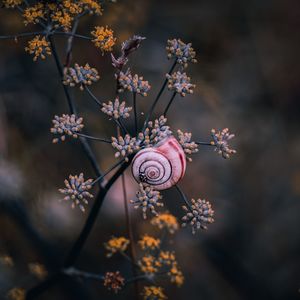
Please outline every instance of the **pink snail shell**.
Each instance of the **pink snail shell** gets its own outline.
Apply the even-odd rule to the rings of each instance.
[[[161,141],[153,147],[144,149],[138,152],[135,156],[132,163],[132,174],[137,182],[144,182],[155,187],[156,190],[162,190],[167,189],[173,186],[184,176],[186,168],[186,159],[185,154],[181,146],[173,136],[170,136]]]

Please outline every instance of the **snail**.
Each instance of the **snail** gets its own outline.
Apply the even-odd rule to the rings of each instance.
[[[169,136],[158,143],[153,147],[143,149],[138,152],[133,159],[132,166],[132,174],[137,182],[143,182],[155,187],[156,190],[162,190],[167,189],[173,186],[184,176],[186,168],[186,159],[184,151],[175,137]]]

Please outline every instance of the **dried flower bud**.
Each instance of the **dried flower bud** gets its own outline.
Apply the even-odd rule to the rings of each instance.
[[[137,36],[139,35],[134,35],[134,36],[122,43],[122,49],[121,47],[122,55],[127,58],[129,54],[137,50],[139,47],[142,41],[146,39],[145,37]]]
[[[230,148],[229,146],[229,142],[235,135],[229,133],[229,129],[227,128],[226,128],[221,131],[216,132],[215,128],[211,130],[211,135],[213,139],[214,140],[210,143],[215,146],[216,146],[215,151],[216,151],[220,154],[226,159],[230,157],[231,154],[235,154],[236,152],[236,150]]]
[[[57,143],[59,140],[64,141],[65,141],[66,135],[73,136],[71,137],[76,138],[78,137],[77,133],[81,131],[84,126],[82,123],[83,122],[83,118],[77,118],[74,114],[70,115],[64,114],[60,117],[56,115],[52,121],[53,125],[53,126],[50,130],[51,133],[58,135],[60,135],[60,138],[55,138],[53,139],[53,143]]]
[[[120,88],[119,87],[119,92],[123,92],[126,90],[139,94],[143,96],[147,96],[147,92],[149,91],[151,87],[148,82],[143,80],[143,77],[139,77],[136,73],[133,77],[130,71],[130,69],[129,68],[126,72],[126,73],[121,72],[115,77],[119,80],[118,81]]]
[[[130,115],[129,113],[132,109],[132,107],[126,107],[126,105],[125,101],[124,101],[120,103],[119,99],[117,97],[114,102],[110,101],[109,100],[108,104],[104,103],[102,103],[102,107],[101,111],[108,115],[109,117],[113,117],[115,119],[123,118],[124,119],[128,118]]]
[[[117,293],[121,290],[124,285],[125,279],[121,275],[119,271],[115,272],[107,272],[104,277],[104,285],[108,290],[112,290],[113,292]]]
[[[174,58],[175,58],[177,62],[185,67],[189,66],[188,65],[188,62],[195,63],[198,61],[195,59],[196,53],[192,47],[191,43],[186,44],[179,39],[173,39],[167,41],[167,46],[166,48],[168,56],[169,59]]]
[[[135,200],[130,200],[130,201],[134,206],[135,209],[141,208],[142,209],[143,217],[145,220],[147,217],[147,210],[149,209],[151,213],[157,216],[158,214],[155,209],[157,207],[162,207],[163,205],[164,204],[159,201],[163,198],[162,197],[159,191],[153,190],[155,189],[151,186],[144,186],[141,182],[139,185],[139,191],[137,191],[136,195],[137,199]]]
[[[79,176],[75,175],[75,176],[70,175],[68,181],[67,179],[64,181],[66,188],[59,189],[59,192],[65,195],[66,195],[63,200],[67,201],[71,200],[72,202],[72,208],[75,208],[76,205],[78,205],[82,212],[86,212],[85,211],[84,205],[88,205],[88,199],[94,198],[92,194],[88,192],[92,187],[92,185],[93,179],[89,179],[85,181],[84,177],[82,172]]]
[[[190,83],[190,77],[187,76],[186,73],[182,73],[179,71],[175,72],[172,75],[166,74],[166,76],[168,80],[168,89],[180,94],[183,97],[187,95],[185,94],[192,94],[194,89],[196,85]]]
[[[144,146],[149,147],[149,146],[153,146],[164,139],[172,134],[172,131],[171,131],[169,126],[165,125],[168,119],[163,116],[160,116],[158,120],[157,118],[153,123],[152,121],[148,122],[148,126],[144,131],[144,132],[139,133],[138,138]]]
[[[198,151],[198,145],[193,141],[191,141],[192,134],[190,133],[184,133],[180,130],[177,131],[178,134],[179,142],[184,150],[184,152],[188,155],[199,152]],[[188,159],[191,163],[192,159],[189,157],[187,157],[187,161]]]
[[[98,74],[98,72],[95,68],[91,68],[88,63],[84,66],[80,66],[76,63],[74,66],[74,69],[73,67],[65,68],[64,71],[64,76],[63,83],[64,85],[68,85],[72,87],[74,87],[76,84],[79,85],[81,90],[85,89],[84,88],[84,85],[90,85],[94,82],[98,81],[100,77]]]
[[[128,161],[128,160],[127,156],[139,150],[140,148],[139,144],[141,143],[135,139],[137,138],[130,138],[132,137],[128,134],[126,134],[124,138],[121,136],[117,137],[119,138],[112,137],[112,147],[118,150],[115,154],[115,156],[116,158],[120,156],[126,157],[125,158],[125,160]]]
[[[214,217],[214,212],[212,209],[211,204],[207,201],[203,199],[196,199],[198,200],[191,199],[192,203],[190,207],[184,206],[183,207],[184,211],[186,211],[186,215],[182,218],[182,222],[183,220],[182,226],[186,226],[188,223],[191,225],[193,235],[196,231],[196,230],[201,228],[203,229],[207,229],[207,224],[210,224],[214,222],[213,215]]]

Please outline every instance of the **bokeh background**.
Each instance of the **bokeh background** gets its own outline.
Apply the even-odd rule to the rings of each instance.
[[[165,53],[166,39],[175,37],[192,43],[197,52],[198,64],[190,66],[187,71],[197,85],[194,95],[176,99],[176,104],[170,109],[169,122],[174,130],[191,131],[196,140],[208,141],[211,128],[229,127],[236,136],[232,143],[239,153],[226,161],[207,147],[200,147],[199,153],[194,156],[181,185],[189,198],[204,198],[211,201],[215,209],[215,223],[206,231],[200,231],[194,237],[188,229],[182,230],[172,238],[171,248],[176,250],[177,256],[186,278],[184,286],[179,289],[168,284],[163,284],[170,299],[299,299],[300,277],[300,157],[299,115],[300,79],[299,41],[300,23],[300,2],[295,0],[254,0],[250,1],[192,0],[187,1],[171,0],[119,0],[117,4],[109,5],[102,17],[84,18],[78,31],[86,34],[96,25],[108,25],[113,28],[118,39],[117,53],[123,40],[137,33],[147,37],[138,51],[132,55],[129,64],[133,71],[143,75],[153,86],[148,97],[138,99],[140,111],[146,111],[159,89],[170,64]],[[26,39],[19,39],[18,43],[1,40],[0,52],[0,253],[13,256],[14,267],[0,266],[0,298],[4,299],[6,292],[17,285],[28,289],[38,281],[28,272],[28,263],[37,261],[51,267],[64,258],[88,216],[58,201],[61,197],[57,190],[69,174],[85,173],[87,177],[94,177],[93,172],[77,140],[52,145],[49,130],[53,115],[67,113],[68,109],[52,56],[36,64],[24,50]],[[128,264],[120,257],[106,259],[103,244],[112,235],[126,235],[120,179],[109,192],[100,215],[77,264],[79,268],[101,273],[112,270],[130,271]],[[88,62],[99,70],[102,79],[91,89],[102,99],[111,100],[114,94],[113,70],[108,56],[102,56],[90,42],[75,39],[73,62],[84,63]],[[97,282],[78,282],[71,290],[60,284],[42,295],[41,299],[133,299],[132,289],[128,288],[118,296],[112,296]],[[116,130],[84,92],[74,91],[76,104],[85,120],[87,130],[95,136],[110,137]],[[0,35],[34,30],[24,27],[18,12],[0,9]],[[111,145],[92,144],[102,169],[108,169],[115,161]],[[136,238],[146,232],[160,235],[148,222],[142,220],[140,211],[131,210]],[[180,198],[174,189],[164,193],[165,207],[180,218],[182,214]],[[137,186],[132,180],[130,172],[126,172],[128,198],[134,197]],[[58,37],[59,51],[63,55],[64,37]],[[171,94],[165,91],[161,104],[166,104]],[[47,255],[49,247],[56,249],[53,258]],[[124,99],[130,102],[130,98],[125,94]]]

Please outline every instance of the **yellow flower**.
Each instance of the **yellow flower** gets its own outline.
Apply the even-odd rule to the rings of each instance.
[[[104,244],[106,249],[110,252],[107,253],[107,257],[111,257],[114,254],[118,252],[125,252],[130,242],[129,240],[124,237],[112,237],[108,242]]]
[[[64,30],[68,31],[69,30],[70,30],[73,19],[73,17],[65,10],[56,10],[51,16],[51,18],[53,22],[55,22],[59,23],[54,26],[57,27],[62,26]]]
[[[143,250],[148,249],[154,250],[155,248],[159,248],[161,242],[160,239],[157,239],[148,235],[144,235],[143,237],[138,243]]]
[[[103,52],[101,53],[112,51],[112,48],[115,44],[116,38],[114,38],[113,34],[113,30],[109,29],[108,28],[106,25],[105,29],[102,25],[101,27],[97,26],[94,31],[91,32],[91,34],[96,38],[91,41],[95,44],[95,46],[98,48]]]
[[[69,0],[64,0],[63,3],[64,8],[70,13],[76,15],[81,13],[82,11],[82,6],[81,8],[80,4],[75,3]]]
[[[152,274],[157,273],[159,268],[162,266],[161,262],[157,260],[154,256],[150,255],[145,255],[147,256],[142,257],[142,259],[138,261],[141,271],[147,274]]]
[[[94,12],[96,14],[101,15],[102,13],[102,9],[101,4],[96,1],[92,0],[80,0],[79,2],[85,10],[90,10],[90,12]]]
[[[175,283],[179,288],[183,283],[184,281],[184,277],[183,274],[178,268],[178,266],[176,262],[174,262],[168,274],[170,277],[170,278],[171,283]]]
[[[12,7],[12,8],[14,7],[22,4],[23,0],[3,0],[3,3],[6,8]]]
[[[177,220],[175,216],[169,213],[164,213],[155,217],[151,220],[151,224],[156,226],[160,229],[166,228],[171,234],[175,233],[179,228],[179,226]]]
[[[36,37],[28,42],[28,47],[25,47],[25,51],[31,53],[29,54],[34,54],[34,56],[33,60],[36,61],[40,56],[43,60],[44,59],[47,57],[44,55],[51,55],[51,50],[49,46],[50,44],[46,39],[45,37],[40,38],[40,35],[37,35]]]
[[[44,18],[45,14],[44,7],[43,3],[37,3],[37,4],[31,7],[29,7],[24,10],[23,17],[25,18],[24,23],[26,25],[30,24],[31,23],[35,24],[39,22],[41,18]]]
[[[25,300],[25,296],[26,292],[23,288],[18,288],[16,287],[12,289],[7,293],[7,297],[12,300]]]
[[[145,286],[142,293],[143,297],[144,300],[162,300],[167,299],[167,296],[164,294],[163,289],[164,288],[153,286]]]
[[[170,265],[174,262],[176,262],[176,260],[174,252],[166,251],[160,251],[159,256],[159,262],[160,260],[163,264]]]
[[[45,266],[39,263],[30,263],[28,266],[30,273],[31,273],[37,277],[35,278],[39,278],[38,279],[42,280],[46,278],[48,274],[47,269],[46,271]]]

